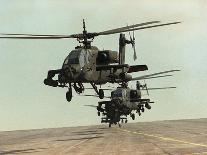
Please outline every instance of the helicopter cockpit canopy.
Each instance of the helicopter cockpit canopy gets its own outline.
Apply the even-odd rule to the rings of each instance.
[[[138,94],[136,90],[130,90],[130,97],[131,99],[135,99],[138,98]]]
[[[136,101],[141,98],[141,92],[136,90],[130,90],[130,101]]]
[[[122,98],[123,97],[123,93],[122,89],[118,89],[116,90],[111,92],[111,96],[112,100],[114,98]]]
[[[80,66],[81,67],[82,67],[89,62],[88,59],[88,52],[86,50],[82,49],[78,49],[71,51],[67,57],[66,58],[63,64],[64,65],[70,65],[79,64]]]
[[[72,50],[68,56],[68,63],[71,64],[78,64],[79,62],[79,56],[81,52],[82,51],[74,50],[73,52]]]

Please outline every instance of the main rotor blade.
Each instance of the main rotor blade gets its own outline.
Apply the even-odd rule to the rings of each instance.
[[[132,81],[137,80],[141,80],[146,78],[151,77],[162,74],[173,72],[179,71],[181,70],[168,70],[170,71],[165,71],[151,74],[138,77],[132,78],[131,82]]]
[[[0,39],[60,39],[71,38],[75,38],[75,37],[71,35],[72,36],[37,36],[33,35],[35,36],[0,36]]]
[[[98,107],[94,105],[83,105],[86,106],[96,108]]]
[[[95,97],[100,97],[97,95],[80,95],[82,96]],[[112,98],[109,96],[104,96],[104,98]]]
[[[149,79],[158,78],[165,77],[174,76],[172,75],[165,75],[161,76],[155,76],[143,78],[145,79]]]
[[[123,27],[110,30],[96,33],[87,33],[86,36],[84,34],[80,33],[81,34],[63,35],[54,35],[38,34],[34,34],[10,33],[1,33],[0,35],[4,35],[2,36],[0,36],[0,39],[57,39],[72,38],[76,38],[83,39],[85,37],[89,39],[93,38],[100,35],[105,35],[116,34],[116,33],[132,31],[144,29],[156,27],[180,23],[181,22],[176,22],[163,24],[148,26],[143,27],[139,27],[137,26],[141,26],[149,24],[157,23],[160,21],[151,21],[153,22],[149,22],[137,24],[132,25]]]
[[[124,32],[133,31],[145,29],[150,28],[163,26],[175,24],[182,23],[180,22],[171,22],[173,23],[168,23],[156,25],[142,27],[138,28],[128,29],[120,30],[109,32],[104,32],[96,33],[99,35],[107,35],[119,33]]]
[[[146,25],[151,24],[158,23],[161,21],[152,21],[150,22],[146,22],[132,25],[122,27],[109,30],[100,32],[101,33],[111,33],[117,31],[126,30],[124,29],[129,29],[137,27]]]
[[[63,39],[67,38],[65,39],[70,38],[83,38],[83,34],[79,34],[65,35],[53,35],[37,34],[24,34],[18,33],[20,34],[14,33],[1,33],[2,36],[0,36],[0,39]]]
[[[11,35],[18,36],[67,36],[65,35],[57,35],[43,34],[30,34],[16,33],[0,33],[0,35],[4,35],[13,36]]]
[[[82,95],[80,96],[84,96],[95,97],[100,97],[97,95]]]
[[[157,87],[159,88],[148,88],[148,90],[154,90],[167,89],[173,89],[177,87],[159,87],[161,88]]]
[[[112,89],[108,88],[100,88],[103,90],[114,90],[111,88]],[[94,89],[92,88],[83,88],[86,89]]]

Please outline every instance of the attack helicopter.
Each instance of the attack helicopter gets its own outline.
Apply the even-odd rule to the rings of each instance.
[[[136,89],[132,89],[128,87],[128,82],[123,82],[120,84],[121,85],[111,92],[110,100],[106,101],[102,101],[98,102],[98,106],[90,105],[85,105],[87,106],[96,107],[98,112],[97,112],[99,117],[102,112],[101,124],[102,123],[109,123],[109,128],[113,124],[118,124],[120,128],[121,127],[120,120],[122,124],[123,122],[127,123],[127,118],[128,114],[132,119],[133,120],[135,120],[135,114],[134,112],[138,113],[139,117],[145,110],[145,108],[150,110],[151,109],[151,105],[150,104],[155,102],[150,101],[150,99],[142,97],[142,91],[147,91],[147,95],[149,96],[149,90],[172,89],[177,87],[170,87],[152,88],[148,88],[146,83],[141,85],[140,81],[136,81]],[[149,79],[165,77],[173,75],[168,75],[156,76],[160,74],[156,73],[155,73],[153,74],[146,75],[139,77],[135,78],[141,80]],[[162,72],[162,74],[168,73],[168,71],[166,72]],[[175,70],[178,71],[180,70]],[[110,90],[112,89],[107,89]]]
[[[154,21],[136,24],[104,31],[91,33],[87,32],[85,22],[83,19],[83,32],[78,34],[67,35],[31,34],[19,34],[15,33],[11,34],[5,33],[1,33],[0,39],[64,39],[75,38],[81,45],[76,47],[69,54],[65,59],[61,68],[62,69],[50,70],[49,69],[47,77],[44,81],[44,84],[49,86],[56,87],[67,87],[66,98],[69,103],[72,98],[72,87],[79,94],[84,92],[84,87],[83,83],[90,83],[92,87],[98,95],[100,99],[104,99],[104,93],[103,89],[98,89],[97,85],[102,85],[108,82],[113,83],[118,83],[122,81],[129,81],[133,80],[131,73],[135,72],[144,71],[148,69],[146,65],[133,65],[131,66],[125,63],[125,48],[126,44],[131,44],[134,49],[134,59],[136,59],[135,42],[135,38],[133,34],[133,39],[130,35],[130,40],[126,39],[124,32],[128,32],[132,31],[134,35],[134,31],[163,26],[181,23],[179,22],[174,22],[161,24],[157,24],[161,21]],[[100,50],[95,46],[91,45],[95,37],[108,35],[120,33],[119,44],[119,52],[110,50]],[[59,77],[56,79],[52,79],[57,75]]]

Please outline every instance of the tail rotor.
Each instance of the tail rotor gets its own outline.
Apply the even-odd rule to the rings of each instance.
[[[148,97],[149,95],[149,93],[147,85],[145,81],[144,79],[144,84],[139,86],[143,89],[141,90],[146,90],[147,92]]]
[[[132,47],[134,51],[134,56],[133,54],[134,62],[137,58],[137,57],[135,45],[135,36],[134,31],[132,32],[133,34]]]
[[[132,37],[130,32],[129,31],[130,41],[130,42],[132,46],[133,52],[134,50],[133,56],[134,62],[137,58],[137,57],[135,45],[135,35],[133,30],[132,33]]]

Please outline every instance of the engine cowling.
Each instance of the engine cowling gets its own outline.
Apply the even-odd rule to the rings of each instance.
[[[119,62],[118,53],[117,51],[105,50],[101,51],[98,51],[97,59],[96,60],[97,64],[100,64],[98,65],[103,64],[101,65],[106,64],[113,63],[117,63]]]

